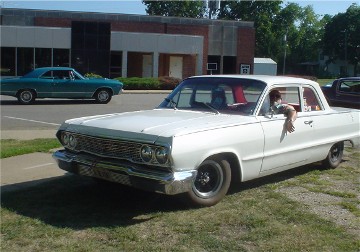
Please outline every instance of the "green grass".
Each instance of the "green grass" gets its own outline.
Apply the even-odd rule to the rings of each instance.
[[[319,170],[317,164],[290,171],[248,182],[232,188],[228,195],[217,205],[207,208],[190,208],[184,205],[179,196],[169,196],[146,192],[118,185],[107,185],[99,184],[88,178],[77,176],[64,176],[34,184],[29,184],[28,188],[1,192],[1,231],[0,242],[2,251],[187,251],[348,251],[359,251],[359,238],[345,229],[310,212],[307,206],[291,200],[275,188],[291,186],[311,186],[320,190],[333,194],[330,179],[337,180],[342,179],[351,183],[356,183],[355,177],[359,175],[358,168],[343,165],[336,170]],[[5,140],[1,141],[1,152],[18,153],[7,149],[29,148],[33,151],[46,151],[59,145],[54,138],[43,140],[21,141]],[[344,199],[340,206],[359,217],[358,200],[344,191],[335,195]],[[358,157],[358,151],[354,151],[348,158]],[[323,181],[324,175],[330,181]]]
[[[332,82],[336,79],[318,79],[317,81],[320,85],[321,86],[322,86],[330,82]]]
[[[265,184],[254,187],[247,183],[244,188],[229,195],[218,205],[208,208],[185,208],[177,197],[171,197],[129,189],[119,186],[98,186],[92,181],[74,176],[65,176],[24,190],[2,194],[2,207],[1,246],[4,251],[180,251],[358,251],[357,238],[349,234],[343,229],[308,212],[304,206],[290,200],[283,195],[272,190]]]
[[[61,145],[57,139],[48,139],[22,140],[15,140],[11,139],[9,140],[0,140],[1,149],[0,158],[5,158],[13,156],[31,153],[36,152],[48,152],[52,149],[56,148],[61,147]]]

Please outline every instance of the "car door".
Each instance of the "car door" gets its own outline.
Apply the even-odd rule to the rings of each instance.
[[[54,79],[53,86],[53,90],[52,97],[55,98],[79,98],[84,97],[83,85],[79,82],[79,80],[75,78],[73,72],[70,70],[56,70],[54,71],[53,72]]]
[[[274,114],[269,113],[258,116],[261,123],[265,138],[263,156],[263,160],[261,172],[264,173],[270,173],[299,166],[306,163],[311,157],[311,150],[307,147],[311,144],[311,140],[313,136],[313,130],[311,117],[309,115],[302,111],[303,102],[301,102],[302,96],[300,93],[301,88],[300,85],[291,85],[287,86],[275,87],[281,92],[283,99],[283,103],[286,103],[294,107],[297,111],[297,118],[294,123],[295,131],[289,134],[285,128],[286,118],[285,114]],[[267,94],[262,107],[270,107],[270,102]]]
[[[340,79],[337,83],[336,91],[335,96],[335,102],[342,104],[351,104],[356,105],[354,104],[359,103],[360,93],[360,78],[356,79]]]

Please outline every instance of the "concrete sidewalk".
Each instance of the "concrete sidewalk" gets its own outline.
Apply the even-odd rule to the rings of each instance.
[[[38,152],[34,153],[11,157],[3,159],[0,159],[1,179],[0,183],[1,185],[1,192],[13,191],[35,185],[66,174],[66,172],[60,169],[53,158],[51,153],[41,153]],[[1,139],[5,139],[28,140],[42,138],[55,138],[55,134],[57,130],[15,130],[1,131]]]
[[[55,130],[1,130],[1,139],[7,139],[26,140],[30,140],[40,138],[56,138],[55,133],[56,135],[57,129],[53,129]]]
[[[57,167],[56,161],[52,157],[51,153],[33,153],[2,159],[1,160],[1,192],[5,192],[10,191],[21,189],[27,186],[34,185],[50,179],[65,175],[67,173]]]

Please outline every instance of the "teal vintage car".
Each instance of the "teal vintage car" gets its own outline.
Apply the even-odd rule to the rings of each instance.
[[[86,78],[79,73],[75,69],[68,67],[44,67],[35,69],[32,71],[21,77],[5,79],[1,79],[1,89],[0,94],[17,97],[19,102],[23,104],[31,104],[38,98],[59,98],[82,99],[94,99],[99,103],[105,104],[110,101],[113,95],[118,95],[122,90],[123,84],[117,80],[113,80],[105,78]]]

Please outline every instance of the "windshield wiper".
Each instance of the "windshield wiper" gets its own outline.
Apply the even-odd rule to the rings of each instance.
[[[169,102],[172,108],[174,108],[174,110],[177,110],[177,106],[176,108],[177,104],[177,103],[171,99],[167,98],[165,98],[165,101]]]

